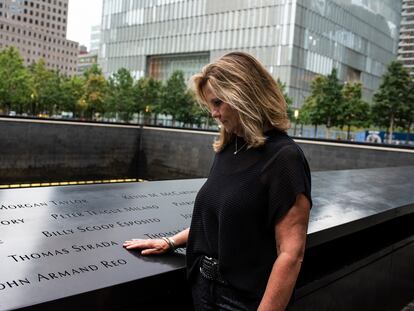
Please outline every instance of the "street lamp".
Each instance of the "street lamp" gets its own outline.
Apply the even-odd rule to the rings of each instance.
[[[293,136],[296,136],[297,120],[299,116],[299,110],[297,109],[295,109],[294,112],[295,123],[294,128],[294,132]]]

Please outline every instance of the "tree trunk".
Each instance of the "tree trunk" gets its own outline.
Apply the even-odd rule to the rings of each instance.
[[[348,123],[347,128],[347,140],[349,140],[350,136],[350,126]]]
[[[406,131],[407,132],[406,136],[406,140],[405,142],[408,146],[409,138],[410,134],[411,124],[408,124]]]
[[[392,138],[394,126],[394,115],[391,115],[390,122],[389,133],[388,140],[388,144],[392,144]]]
[[[10,105],[6,103],[4,106],[5,109],[4,110],[5,115],[9,115],[10,109],[11,109],[11,105]]]
[[[317,138],[317,124],[314,124],[314,138]]]

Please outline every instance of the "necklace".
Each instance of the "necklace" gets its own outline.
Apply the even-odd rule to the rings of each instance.
[[[236,136],[235,145],[235,150],[233,154],[236,155],[247,145],[247,142],[246,142],[239,148],[237,147],[238,143],[237,142],[238,140]]]

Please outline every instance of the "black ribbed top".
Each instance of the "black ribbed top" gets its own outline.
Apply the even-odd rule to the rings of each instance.
[[[245,147],[234,156],[235,140],[227,145],[222,151],[216,154],[208,179],[199,191],[195,201],[187,248],[187,270],[190,281],[199,268],[199,261],[203,254],[218,259],[221,273],[229,284],[251,296],[260,298],[263,294],[274,262],[277,257],[274,228],[275,222],[284,215],[293,204],[298,193],[304,193],[311,202],[311,180],[309,167],[301,149],[293,140],[284,133],[274,129],[266,133],[267,141],[263,147],[247,149]],[[237,145],[239,149],[246,142],[238,136]]]

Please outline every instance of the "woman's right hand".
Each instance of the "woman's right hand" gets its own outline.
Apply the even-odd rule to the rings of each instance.
[[[166,253],[170,251],[171,251],[171,247],[168,242],[163,239],[132,239],[124,242],[123,247],[124,247],[128,250],[132,250],[137,249],[141,250],[141,255],[157,255]]]

